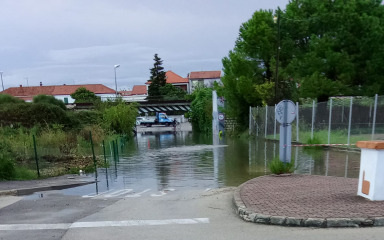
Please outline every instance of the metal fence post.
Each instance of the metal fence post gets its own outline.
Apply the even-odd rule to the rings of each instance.
[[[378,94],[375,94],[374,112],[373,118],[372,131],[372,136],[371,138],[373,141],[375,133],[376,117],[377,109],[378,98]]]
[[[259,116],[259,108],[257,105],[257,109],[256,122],[256,135],[258,138],[259,129],[259,125],[257,121],[257,117]]]
[[[105,142],[104,139],[102,143],[103,143],[103,147],[104,161],[105,166],[107,166],[106,153],[105,146]]]
[[[274,139],[276,139],[276,121],[277,123],[276,118],[276,105],[275,103],[274,110]]]
[[[265,116],[266,114],[265,119],[265,140],[267,137],[267,132],[268,118],[268,107],[266,104],[265,109],[266,107]]]
[[[350,99],[350,106],[349,117],[348,132],[348,137],[347,144],[349,145],[347,145],[349,148],[350,140],[350,136],[351,126],[352,114],[353,98],[352,96]]]
[[[328,136],[328,144],[330,144],[330,139],[331,135],[330,137],[331,132],[331,128],[332,114],[332,106],[333,100],[334,99],[330,98],[330,104],[329,117],[329,121]]]
[[[253,134],[252,133],[252,125],[251,121],[252,117],[252,108],[250,105],[249,110],[249,135]]]
[[[33,135],[34,152],[35,158],[37,168],[37,172],[39,179],[40,177],[40,173],[38,160],[37,151],[36,142],[35,135]]]
[[[118,139],[116,139],[116,153],[117,161],[119,161],[119,150]]]
[[[299,142],[299,104],[300,103],[296,102],[296,141]]]
[[[315,100],[313,100],[312,109],[312,116],[311,131],[311,139],[313,139],[314,135],[313,137],[314,133],[314,128],[315,112]]]
[[[92,135],[91,131],[89,132],[91,145],[93,159],[95,171],[95,176],[97,179],[97,166],[95,154],[93,142]]]

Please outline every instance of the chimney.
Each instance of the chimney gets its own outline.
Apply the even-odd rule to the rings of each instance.
[[[22,85],[20,85],[20,88],[22,88]]]
[[[42,82],[40,82],[40,86],[42,86]]]
[[[66,86],[66,84],[63,84],[63,86]]]

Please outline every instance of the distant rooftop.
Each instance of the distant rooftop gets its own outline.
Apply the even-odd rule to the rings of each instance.
[[[189,76],[189,79],[213,79],[220,78],[221,76],[221,71],[197,71],[195,72],[191,72]]]
[[[69,95],[75,92],[78,88],[83,87],[92,92],[96,94],[114,94],[116,91],[101,84],[95,84],[73,85],[62,85],[44,86],[41,84],[40,86],[24,87],[21,84],[20,87],[12,87],[5,90],[0,93],[8,94],[16,97],[25,98],[29,98],[34,96],[43,94],[44,95],[50,95],[54,96],[59,95]]]

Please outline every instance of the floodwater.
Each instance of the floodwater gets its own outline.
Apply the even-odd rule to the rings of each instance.
[[[119,161],[114,161],[111,157],[112,151],[107,147],[107,153],[110,164],[109,168],[99,168],[97,176],[97,184],[64,190],[68,194],[88,194],[92,196],[114,189],[130,189],[134,192],[173,190],[180,190],[193,188],[204,189],[232,186],[237,186],[253,178],[264,175],[269,174],[268,163],[278,156],[279,146],[278,142],[271,141],[230,138],[217,139],[217,143],[213,144],[212,138],[190,132],[156,132],[138,133],[137,138],[119,144]],[[320,149],[305,149],[301,147],[292,147],[291,159],[295,161],[296,168],[295,173],[306,174],[336,176],[357,178],[359,173],[360,153],[352,151],[341,151],[333,149],[328,150]]]

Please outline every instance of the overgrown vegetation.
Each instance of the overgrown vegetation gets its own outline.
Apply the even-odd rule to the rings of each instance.
[[[295,168],[293,159],[291,162],[285,163],[279,160],[281,159],[277,158],[274,158],[269,164],[269,168],[271,173],[279,175],[282,174],[290,173],[294,172]]]
[[[212,89],[204,87],[197,87],[192,94],[188,96],[188,99],[191,100],[191,110],[186,116],[191,119],[192,124],[194,131],[210,134],[212,131]]]
[[[133,104],[128,105],[120,99],[101,104],[96,110],[74,112],[62,107],[61,101],[49,96],[38,95],[32,103],[27,103],[10,96],[0,95],[0,180],[18,179],[17,180],[37,178],[33,142],[33,135],[35,136],[38,156],[42,176],[47,177],[73,172],[81,169],[85,170],[93,168],[93,161],[91,155],[90,132],[95,146],[100,146],[103,140],[109,141],[118,135],[131,136],[137,113],[137,106]],[[100,149],[96,148],[97,154],[102,154]],[[97,159],[103,164],[102,159]]]

